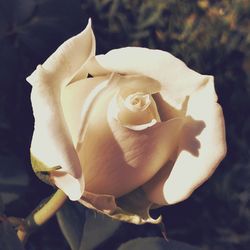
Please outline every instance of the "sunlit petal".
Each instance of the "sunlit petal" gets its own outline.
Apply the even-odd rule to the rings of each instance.
[[[196,92],[191,95],[189,101],[187,109],[187,118],[180,137],[180,142],[178,152],[178,156],[175,163],[171,163],[165,167],[161,174],[156,176],[155,178],[145,185],[145,190],[147,191],[149,199],[158,204],[172,204],[185,199],[190,196],[193,191],[206,180],[209,178],[225,155],[226,151],[225,128],[223,115],[221,107],[217,102],[217,97],[214,90],[213,78],[211,76]]]
[[[89,23],[85,30],[78,35],[69,39],[58,48],[55,53],[50,56],[43,65],[38,67],[27,80],[33,86],[31,96],[33,111],[35,120],[35,124],[31,147],[31,152],[40,160],[50,167],[59,165],[63,168],[57,171],[53,171],[54,180],[56,185],[64,191],[70,198],[75,200],[80,198],[84,188],[84,183],[81,166],[67,126],[65,122],[61,102],[61,93],[62,87],[68,84],[72,79],[76,77],[87,59],[93,55],[94,38],[90,23]],[[75,181],[65,181],[70,179]]]
[[[131,47],[116,49],[111,51],[104,55],[98,55],[95,60],[100,65],[100,67],[113,72],[117,72],[123,74],[138,74],[146,76],[156,80],[162,85],[161,94],[165,101],[166,101],[175,108],[180,109],[187,95],[189,95],[202,84],[204,77],[196,72],[188,68],[183,62],[167,52],[159,50],[154,50],[145,48]]]

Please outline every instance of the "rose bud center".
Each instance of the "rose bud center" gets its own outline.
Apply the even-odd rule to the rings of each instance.
[[[148,93],[142,92],[126,93],[124,96],[124,92],[118,94],[114,100],[116,109],[114,117],[120,122],[122,126],[130,128],[137,130],[145,129],[146,127],[150,127],[160,121],[160,117],[154,100],[152,96]]]

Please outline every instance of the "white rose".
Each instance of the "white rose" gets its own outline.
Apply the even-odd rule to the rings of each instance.
[[[81,33],[65,42],[41,65],[26,79],[33,86],[31,97],[35,121],[35,125],[31,148],[32,155],[49,167],[59,166],[62,168],[51,172],[51,176],[55,185],[62,190],[73,200],[80,200],[84,205],[111,212],[110,203],[114,204],[114,198],[122,197],[138,189],[143,190],[146,198],[151,202],[159,205],[172,204],[185,199],[212,174],[225,155],[226,149],[224,121],[223,114],[215,93],[213,77],[200,74],[188,68],[184,63],[167,52],[142,48],[130,47],[113,50],[106,54],[95,56],[95,38],[89,22],[85,30]],[[111,197],[112,202],[104,203]]]

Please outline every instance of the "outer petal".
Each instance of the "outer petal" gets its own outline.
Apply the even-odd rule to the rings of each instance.
[[[95,38],[91,26],[91,20],[89,20],[87,27],[79,34],[69,39],[62,44],[42,65],[42,66],[50,76],[50,81],[46,84],[49,84],[51,88],[59,88],[59,86],[64,86],[71,82],[81,79],[86,77],[87,73],[85,66],[92,56],[93,57],[95,54]],[[36,70],[26,79],[32,86],[36,77]],[[53,84],[50,83],[53,82]]]
[[[185,199],[214,172],[216,168],[225,155],[226,151],[226,146],[224,120],[222,110],[218,103],[214,88],[213,78],[211,76],[207,82],[202,85],[198,90],[191,95],[189,101],[187,109],[187,118],[181,134],[177,160],[174,164],[170,162],[157,176],[144,186],[144,189],[147,193],[150,200],[159,204],[172,204]]]
[[[177,109],[180,109],[186,97],[190,95],[196,89],[203,84],[206,79],[201,75],[190,69],[180,60],[169,53],[159,50],[153,50],[145,48],[131,47],[116,49],[111,51],[104,55],[96,56],[92,63],[96,66],[92,66],[93,74],[103,74],[105,69],[112,72],[117,72],[123,74],[138,74],[150,77],[160,82],[162,88],[161,92],[163,99]],[[99,68],[97,63],[99,63]]]
[[[31,149],[32,154],[49,167],[61,165],[62,169],[52,172],[55,184],[67,194],[72,200],[76,200],[80,198],[83,192],[84,187],[84,183],[81,166],[68,129],[64,119],[61,103],[61,89],[73,79],[77,79],[79,73],[88,59],[93,56],[95,43],[93,34],[90,23],[89,23],[85,30],[78,35],[68,40],[59,47],[54,54],[49,57],[43,65],[38,67],[27,80],[33,86],[31,96],[32,103],[35,120],[35,126],[32,140]]]

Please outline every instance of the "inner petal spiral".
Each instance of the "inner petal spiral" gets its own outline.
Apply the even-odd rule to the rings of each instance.
[[[128,96],[127,97],[124,101],[124,105],[130,110],[134,112],[143,111],[147,109],[151,103],[150,95],[142,92],[137,92]]]
[[[156,122],[160,122],[160,117],[154,100],[151,94],[145,92],[137,91],[133,92],[124,89],[114,97],[111,103],[110,107],[109,112],[113,114],[112,117],[119,121],[122,126],[135,130],[142,130],[148,127],[153,126]]]

